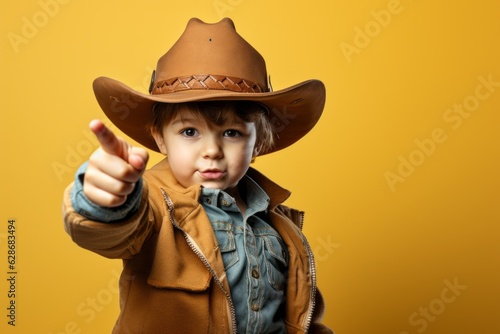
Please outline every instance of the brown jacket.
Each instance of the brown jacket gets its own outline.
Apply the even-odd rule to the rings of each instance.
[[[198,185],[185,189],[172,177],[167,160],[163,160],[145,173],[141,205],[138,211],[124,221],[105,223],[90,220],[74,212],[69,195],[72,185],[67,188],[64,195],[63,212],[66,231],[78,245],[109,258],[123,259],[124,267],[120,280],[120,315],[116,323],[113,333],[215,333],[236,333],[236,322],[221,254],[212,228],[202,206],[198,201],[201,189]],[[301,232],[303,213],[280,205],[291,193],[277,185],[251,167],[247,173],[264,189],[271,199],[269,215],[273,226],[282,237],[289,250],[290,260],[286,294],[287,298],[285,321],[288,333],[333,333],[320,322],[324,311],[323,299],[316,287],[313,255],[305,238]]]

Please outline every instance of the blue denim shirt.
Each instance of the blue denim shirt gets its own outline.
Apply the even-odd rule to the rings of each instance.
[[[284,317],[285,313],[285,288],[288,265],[288,256],[287,249],[278,233],[266,222],[269,197],[250,177],[246,176],[240,182],[245,182],[247,209],[243,215],[230,195],[219,189],[203,188],[200,200],[213,227],[221,252],[231,293],[239,333],[285,333]],[[74,210],[80,214],[91,219],[106,222],[111,222],[125,218],[139,208],[142,189],[142,178],[125,204],[117,208],[103,208],[92,203],[83,193],[83,176],[87,167],[86,162],[77,171],[73,188],[71,192],[71,199]]]
[[[246,184],[247,211],[242,215],[233,198],[222,190],[216,189],[203,188],[200,200],[212,225],[220,247],[237,319],[238,333],[286,333],[284,322],[285,281],[288,265],[288,256],[287,249],[278,233],[266,222],[269,197],[253,180],[245,176],[242,182]]]

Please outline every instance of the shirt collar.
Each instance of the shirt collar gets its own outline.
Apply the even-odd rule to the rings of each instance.
[[[252,212],[254,213],[263,211],[267,211],[269,205],[270,199],[266,193],[252,178],[246,175],[240,180],[238,187],[246,192],[241,197],[246,198],[247,210],[248,213]],[[201,192],[200,201],[205,205],[212,205],[217,207],[226,211],[238,211],[238,209],[234,198],[221,189],[207,188],[203,187]]]

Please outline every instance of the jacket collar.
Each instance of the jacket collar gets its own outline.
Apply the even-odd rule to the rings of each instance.
[[[291,192],[280,186],[265,176],[254,168],[250,167],[246,174],[256,182],[266,193],[270,198],[270,204],[269,208],[274,209],[278,205],[283,203],[291,194]]]

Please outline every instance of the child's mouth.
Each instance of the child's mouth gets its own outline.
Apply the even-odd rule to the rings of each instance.
[[[213,180],[222,178],[225,174],[226,173],[219,170],[206,170],[204,171],[199,171],[200,176],[204,179]]]

